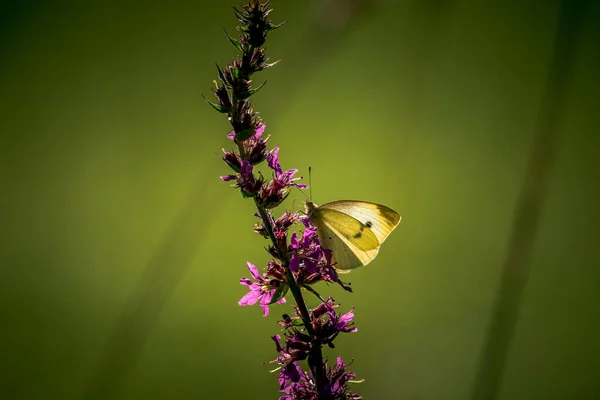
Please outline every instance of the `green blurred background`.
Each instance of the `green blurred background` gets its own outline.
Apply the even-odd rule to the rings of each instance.
[[[269,336],[280,332],[276,321],[290,305],[271,307],[271,315],[263,319],[259,307],[242,308],[236,304],[246,291],[237,279],[248,275],[244,261],[265,265],[264,240],[251,232],[253,206],[217,177],[229,172],[218,156],[229,128],[226,120],[202,102],[217,74],[213,63],[225,64],[236,54],[221,31],[234,32],[236,24],[229,1],[120,2],[3,2],[0,7],[0,274],[0,394],[5,399],[277,399],[277,378],[264,363],[277,355]],[[318,203],[349,198],[383,203],[399,211],[404,219],[370,267],[349,274],[355,293],[320,286],[342,304],[341,312],[356,306],[358,334],[342,335],[327,354],[355,360],[352,368],[366,383],[352,387],[366,399],[467,399],[472,394],[507,252],[514,215],[544,94],[560,12],[560,1],[307,1],[274,1],[273,21],[289,21],[267,38],[268,55],[284,62],[255,78],[269,82],[254,98],[274,145],[280,145],[283,168],[313,169],[313,199]],[[557,150],[551,166],[529,271],[498,392],[499,399],[593,399],[600,393],[600,265],[597,247],[600,222],[598,80],[600,65],[600,3],[593,0],[582,18],[572,72],[560,112]],[[295,190],[285,206],[297,208],[305,197]]]

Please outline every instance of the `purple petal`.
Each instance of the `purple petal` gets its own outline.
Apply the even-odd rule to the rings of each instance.
[[[298,382],[303,374],[303,372],[301,368],[297,362],[293,362],[282,368],[280,375],[280,383],[288,381],[294,382]],[[284,383],[281,386],[282,389],[285,385]]]
[[[293,179],[292,178],[294,174],[298,171],[297,169],[287,170],[282,173],[281,170],[281,166],[280,168],[279,166],[280,170],[276,175],[276,176],[280,182],[284,185],[288,185],[292,184]]]
[[[293,272],[298,272],[298,271],[300,267],[300,261],[299,257],[295,254],[293,255],[292,256],[289,265],[290,270]]]
[[[271,339],[275,342],[277,349],[277,350],[280,354],[283,350],[280,344],[281,336],[279,335],[276,335],[271,337]]]
[[[299,245],[297,232],[293,232],[291,237],[290,240],[290,244],[292,248],[297,250],[300,246]]]
[[[257,302],[261,295],[262,294],[258,291],[250,291],[237,302],[241,306],[249,306],[253,305]]]
[[[257,267],[249,262],[247,262],[247,266],[251,274],[255,280],[259,281],[261,280],[261,276],[259,272]]]
[[[252,139],[257,139],[261,137],[265,129],[265,125],[264,124],[260,124],[258,128],[257,127],[256,132],[252,137]]]
[[[318,271],[318,264],[310,258],[305,258],[304,261],[304,265],[308,273],[312,274]]]
[[[245,278],[240,278],[240,284],[248,286],[255,285],[255,283],[248,278],[247,278],[243,277]]]
[[[226,175],[224,176],[220,176],[220,180],[221,179],[224,181],[229,181],[237,179],[237,176],[235,175]]]
[[[274,289],[268,292],[263,292],[263,295],[260,301],[260,305],[263,306],[268,306],[271,301],[276,290]]]
[[[269,308],[268,305],[264,305],[262,304],[260,305],[263,310],[263,317],[264,317],[268,316],[269,312]]]
[[[278,157],[279,151],[279,147],[275,147],[272,152],[268,153],[267,156],[267,160],[268,166],[276,172],[276,177],[278,177],[281,173],[282,175],[282,169],[279,162]]]
[[[244,178],[248,178],[252,173],[253,168],[249,161],[245,160],[242,160],[241,165],[240,172],[240,176]]]
[[[301,217],[300,220],[305,226],[306,227],[312,226],[311,225],[311,221],[309,217]]]
[[[235,141],[235,131],[231,131],[227,136],[227,138],[233,141],[234,139]]]
[[[302,239],[303,241],[303,245],[304,247],[308,247],[315,241],[317,229],[313,227],[309,227],[304,230]]]
[[[339,323],[342,324],[346,325],[351,322],[352,318],[356,315],[351,311],[346,313],[341,316],[340,317]]]
[[[350,333],[357,332],[357,328],[356,327],[348,328],[348,326],[351,322],[355,314],[353,312],[349,312],[341,316],[337,324],[336,323],[336,328],[341,331]]]

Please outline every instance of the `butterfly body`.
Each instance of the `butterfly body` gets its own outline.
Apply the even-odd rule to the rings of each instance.
[[[318,206],[310,201],[306,201],[306,212],[311,221],[312,225],[316,227],[320,243],[323,247],[332,251],[336,269],[341,272],[348,272],[352,269],[366,265],[372,261],[378,253],[381,244],[397,226],[401,219],[400,215],[386,206],[368,202],[348,200],[341,200],[328,203]]]

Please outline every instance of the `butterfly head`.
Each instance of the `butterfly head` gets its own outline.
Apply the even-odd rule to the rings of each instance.
[[[305,203],[305,209],[306,215],[310,218],[313,213],[318,207],[316,204],[309,200],[308,199]]]

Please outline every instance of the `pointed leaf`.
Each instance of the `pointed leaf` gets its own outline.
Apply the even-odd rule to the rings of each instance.
[[[202,96],[204,99],[212,108],[221,113],[229,113],[232,111],[230,107],[221,106],[215,103],[211,102],[202,95]]]
[[[215,64],[217,68],[219,77],[220,80],[226,84],[227,84],[224,74],[223,70],[222,70],[218,64]]]
[[[243,51],[241,46],[239,42],[235,39],[231,37],[225,29],[223,26],[223,29],[227,37],[231,43],[237,50],[241,52]]]
[[[282,61],[280,58],[279,60],[278,60],[274,62],[269,64],[265,64],[265,68],[270,68],[276,65]]]
[[[284,25],[287,21],[283,21],[283,22],[277,25],[272,25],[267,29],[270,31],[272,31],[279,28]]]

